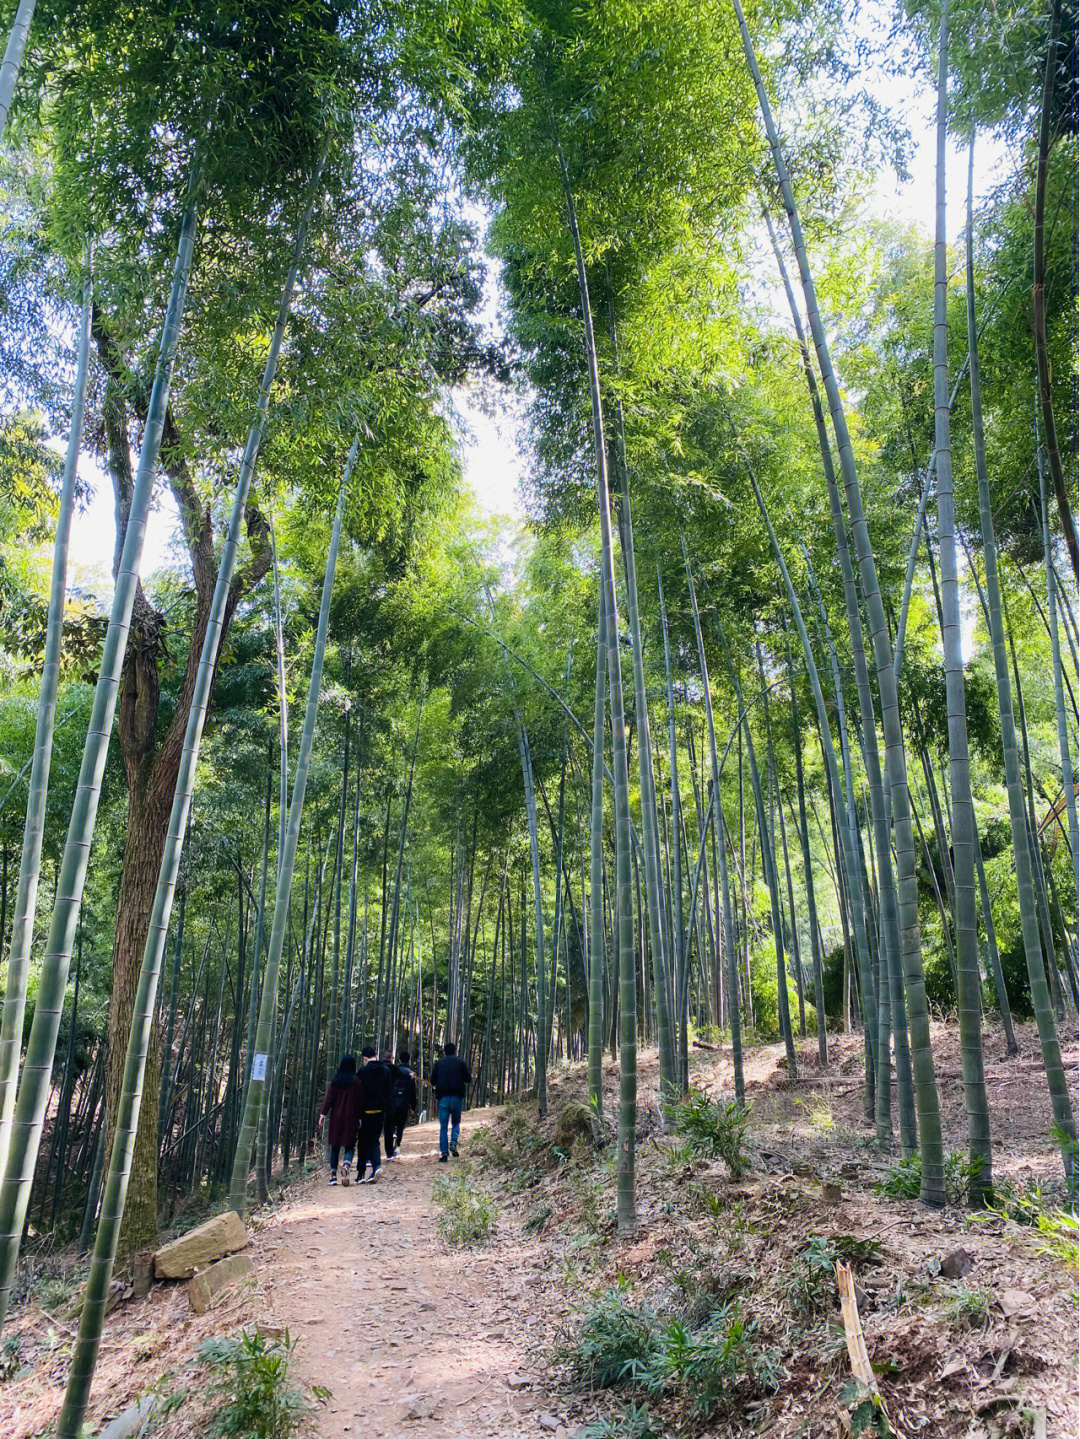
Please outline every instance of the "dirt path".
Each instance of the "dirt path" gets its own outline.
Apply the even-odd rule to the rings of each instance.
[[[429,1193],[437,1169],[438,1125],[430,1123],[407,1130],[401,1157],[384,1166],[376,1186],[329,1187],[325,1168],[291,1198],[266,1232],[263,1246],[271,1323],[287,1327],[298,1342],[297,1365],[305,1380],[330,1388],[333,1397],[319,1413],[313,1431],[323,1439],[439,1436],[443,1439],[557,1435],[566,1439],[572,1429],[560,1419],[559,1398],[545,1393],[538,1365],[530,1360],[527,1288],[534,1277],[486,1251],[449,1250],[437,1233],[437,1216]],[[482,1110],[464,1115],[462,1150],[467,1156],[468,1134],[490,1116]]]

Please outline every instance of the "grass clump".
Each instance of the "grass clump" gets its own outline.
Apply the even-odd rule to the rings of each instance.
[[[685,1152],[696,1157],[723,1159],[733,1179],[738,1178],[750,1168],[746,1139],[746,1133],[750,1117],[749,1109],[738,1105],[736,1101],[713,1101],[704,1092],[693,1090],[689,1096],[670,1110],[676,1133],[683,1138]]]
[[[290,1370],[295,1341],[291,1341],[287,1331],[281,1339],[268,1338],[256,1332],[243,1331],[237,1336],[207,1338],[199,1347],[199,1358],[214,1371],[209,1392],[224,1399],[212,1418],[210,1433],[240,1439],[287,1439],[295,1433],[312,1406],[302,1389],[290,1383]],[[328,1391],[318,1387],[312,1391],[316,1398],[328,1398]]]
[[[576,1343],[562,1352],[578,1385],[590,1388],[625,1388],[655,1398],[677,1398],[684,1413],[707,1419],[722,1408],[730,1408],[741,1394],[774,1387],[781,1373],[775,1352],[760,1343],[756,1321],[743,1319],[738,1302],[718,1305],[705,1323],[695,1328],[679,1318],[664,1324],[649,1307],[632,1305],[622,1289],[608,1290],[585,1315]]]
[[[878,1194],[891,1199],[918,1199],[921,1191],[921,1156],[916,1153],[897,1162],[887,1171],[883,1180],[875,1188]],[[972,1180],[978,1172],[981,1162],[973,1164],[957,1153],[951,1153],[946,1158],[944,1168],[944,1179],[947,1204],[956,1205],[963,1202]]]
[[[652,1416],[645,1406],[630,1405],[618,1416],[599,1420],[577,1431],[577,1439],[662,1439],[662,1431],[653,1427]]]
[[[611,1388],[626,1383],[632,1372],[652,1359],[656,1343],[657,1318],[649,1309],[632,1305],[622,1289],[612,1289],[605,1292],[584,1317],[577,1342],[562,1352],[576,1383],[583,1388]]]
[[[951,1293],[945,1305],[945,1318],[949,1328],[961,1331],[981,1330],[989,1323],[991,1311],[997,1297],[993,1290],[979,1286],[960,1286]]]
[[[496,1220],[496,1208],[490,1196],[468,1183],[470,1168],[467,1164],[454,1176],[437,1174],[432,1185],[432,1198],[442,1211],[438,1223],[439,1231],[448,1243],[461,1246],[469,1246],[483,1243],[492,1235]]]
[[[547,1201],[541,1201],[531,1207],[525,1219],[523,1227],[526,1233],[533,1234],[540,1232],[554,1211],[552,1204]]]

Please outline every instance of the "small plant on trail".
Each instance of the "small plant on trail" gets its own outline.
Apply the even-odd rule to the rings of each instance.
[[[1041,1214],[1036,1217],[1036,1225],[1043,1241],[1037,1246],[1040,1253],[1051,1257],[1068,1266],[1075,1276],[1080,1260],[1080,1221],[1076,1212],[1061,1211],[1055,1213]]]
[[[662,1431],[653,1427],[653,1420],[646,1406],[631,1405],[617,1417],[599,1420],[577,1431],[578,1439],[662,1439]]]
[[[233,1337],[209,1337],[199,1347],[199,1357],[216,1372],[210,1386],[210,1393],[228,1397],[213,1417],[211,1433],[241,1439],[287,1439],[295,1433],[311,1405],[300,1388],[290,1384],[290,1370],[295,1341],[291,1341],[287,1331],[280,1340],[265,1337],[257,1332],[244,1331]],[[328,1391],[315,1387],[312,1392],[318,1398],[328,1398]]]
[[[825,1237],[815,1236],[810,1239],[808,1247],[794,1260],[787,1288],[792,1306],[797,1313],[808,1318],[822,1316],[835,1306],[837,1300],[836,1263],[839,1256],[838,1251]]]
[[[540,1232],[555,1210],[549,1201],[541,1201],[531,1207],[525,1219],[523,1227],[526,1233],[533,1234]]]
[[[432,1187],[432,1199],[443,1209],[439,1221],[439,1231],[448,1243],[465,1246],[483,1243],[489,1238],[495,1226],[496,1216],[495,1205],[488,1195],[469,1183],[470,1166],[465,1165],[455,1176],[436,1174]]]
[[[824,1315],[838,1303],[836,1265],[839,1260],[861,1267],[874,1266],[882,1262],[882,1248],[878,1241],[845,1234],[833,1234],[827,1238],[820,1236],[811,1237],[807,1248],[794,1259],[787,1287],[789,1299],[796,1313],[808,1318]]]
[[[21,1335],[17,1333],[9,1336],[4,1342],[0,1355],[0,1383],[7,1382],[16,1376],[22,1366],[21,1344],[22,1340]]]
[[[632,1368],[650,1360],[654,1354],[656,1317],[647,1309],[633,1306],[621,1288],[607,1290],[584,1316],[576,1343],[560,1351],[560,1357],[567,1363],[576,1382],[584,1388],[610,1388],[626,1382]]]
[[[991,1310],[996,1298],[994,1291],[980,1286],[960,1286],[952,1292],[945,1305],[945,1320],[951,1329],[964,1331],[984,1329],[989,1322]]]
[[[918,1199],[921,1187],[921,1155],[914,1154],[897,1162],[887,1171],[883,1180],[875,1188],[877,1193],[889,1199]],[[947,1202],[952,1205],[962,1204],[972,1181],[982,1162],[970,1163],[959,1154],[953,1153],[947,1156],[944,1167],[944,1181]]]
[[[661,1326],[655,1313],[647,1307],[631,1305],[623,1289],[608,1290],[585,1316],[576,1343],[561,1353],[577,1383],[586,1388],[628,1387],[655,1397],[677,1395],[685,1412],[705,1417],[733,1402],[740,1388],[757,1391],[775,1386],[781,1372],[775,1351],[761,1346],[755,1321],[743,1321],[738,1302],[716,1306],[706,1323],[696,1328],[678,1319]]]
[[[750,1117],[749,1109],[738,1105],[736,1101],[713,1101],[702,1091],[692,1091],[690,1095],[670,1111],[676,1131],[684,1140],[683,1151],[697,1157],[723,1159],[732,1177],[737,1179],[750,1168],[750,1161],[746,1145],[746,1132]]]

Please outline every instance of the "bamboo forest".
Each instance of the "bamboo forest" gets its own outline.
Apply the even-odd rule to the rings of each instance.
[[[1071,0],[0,0],[0,1437],[682,1439],[716,1436],[1078,1439],[1078,1091],[1078,11]]]

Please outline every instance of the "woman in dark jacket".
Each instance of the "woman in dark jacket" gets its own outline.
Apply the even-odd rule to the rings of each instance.
[[[342,1183],[346,1188],[350,1183],[350,1172],[356,1141],[362,1103],[362,1086],[359,1079],[355,1057],[347,1055],[341,1059],[339,1066],[326,1091],[316,1128],[321,1134],[324,1117],[329,1116],[327,1139],[330,1151],[330,1185],[337,1184],[338,1156],[344,1148]]]

